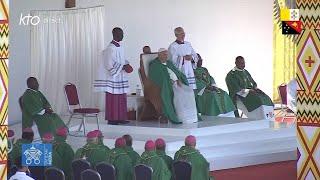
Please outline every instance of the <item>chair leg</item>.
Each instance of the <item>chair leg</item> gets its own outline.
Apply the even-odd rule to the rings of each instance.
[[[66,126],[69,128],[69,125],[73,116],[73,114],[71,114],[68,121]]]
[[[85,119],[86,121],[85,116],[83,116],[83,126],[84,132],[84,136],[86,136],[86,130],[85,123],[86,125]]]
[[[96,118],[98,130],[100,130],[99,125],[99,118],[97,113]]]

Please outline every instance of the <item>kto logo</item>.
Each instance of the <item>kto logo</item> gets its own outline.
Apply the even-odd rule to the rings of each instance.
[[[33,25],[37,25],[39,24],[41,20],[39,16],[32,16],[29,14],[28,14],[24,16],[23,15],[22,13],[20,17],[19,25],[29,25],[29,24]]]
[[[31,15],[29,14],[25,15],[21,14],[20,16],[19,25],[31,25],[35,26],[39,24],[40,22],[45,24],[48,23],[62,23],[61,19],[58,17],[46,17],[40,18],[39,16],[35,15]]]

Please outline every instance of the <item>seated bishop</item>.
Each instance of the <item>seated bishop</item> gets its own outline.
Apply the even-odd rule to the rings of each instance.
[[[193,89],[188,86],[188,82],[186,76],[175,67],[171,61],[168,61],[168,52],[165,48],[161,48],[158,53],[158,57],[150,62],[149,67],[148,75],[150,80],[156,84],[160,89],[160,93],[162,101],[162,109],[164,116],[172,122],[177,124],[184,122],[184,123],[195,122],[198,120],[197,114],[197,110],[195,100]]]
[[[196,92],[196,98],[198,110],[202,115],[213,116],[221,116],[234,117],[235,106],[234,105],[230,97],[225,91],[221,89],[216,85],[215,81],[208,71],[205,67],[202,67],[202,61],[203,61],[200,55],[198,53],[198,58],[197,67],[194,71],[195,76],[196,80],[197,89]]]
[[[242,111],[248,118],[263,119],[270,119],[274,117],[274,105],[270,97],[257,87],[257,83],[253,79],[250,74],[245,68],[245,61],[242,56],[238,56],[235,61],[236,67],[229,72],[226,77],[226,83],[229,91],[229,95],[230,95],[236,107]],[[238,111],[235,111],[235,116],[239,117]]]
[[[37,79],[34,77],[28,77],[27,82],[28,89],[24,93],[20,99],[20,103],[22,110],[22,128],[27,128],[32,127],[34,121],[36,123],[40,136],[42,137],[44,133],[49,132],[55,135],[57,129],[61,127],[66,127],[62,119],[53,111],[49,102],[43,94],[39,90],[39,85]]]

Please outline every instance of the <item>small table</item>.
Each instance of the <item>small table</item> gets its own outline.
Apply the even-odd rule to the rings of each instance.
[[[129,109],[133,108],[136,112],[136,120],[140,119],[139,118],[138,116],[139,116],[140,109],[142,109],[144,105],[144,96],[131,95],[127,95],[127,109]]]

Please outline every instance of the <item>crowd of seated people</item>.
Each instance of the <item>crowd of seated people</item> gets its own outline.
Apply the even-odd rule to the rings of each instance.
[[[63,171],[66,180],[72,180],[74,175],[72,166],[72,162],[80,159],[88,162],[93,170],[95,170],[97,165],[103,162],[114,167],[117,180],[130,180],[135,178],[135,172],[134,170],[137,165],[144,165],[152,169],[152,180],[169,180],[174,179],[174,168],[173,164],[178,161],[190,162],[192,168],[191,177],[192,180],[207,180],[211,178],[209,175],[209,164],[206,160],[196,148],[196,139],[194,136],[190,135],[185,138],[185,145],[183,146],[175,153],[174,158],[172,158],[166,154],[166,143],[164,139],[159,138],[154,141],[152,140],[147,140],[145,144],[145,150],[140,156],[132,147],[132,137],[127,134],[116,139],[114,148],[112,149],[103,144],[103,136],[100,130],[91,131],[87,133],[87,141],[84,146],[74,151],[67,142],[68,129],[64,127],[61,127],[56,130],[55,137],[52,132],[44,133],[41,139],[43,143],[47,143],[52,144],[52,166]],[[12,176],[13,179],[17,177],[27,177],[24,179],[43,179],[45,171],[48,167],[40,167],[36,169],[32,167],[23,166],[21,162],[22,144],[29,144],[33,142],[34,132],[29,128],[24,128],[21,139],[16,140],[10,153],[9,154],[9,160],[10,164],[8,176]]]

